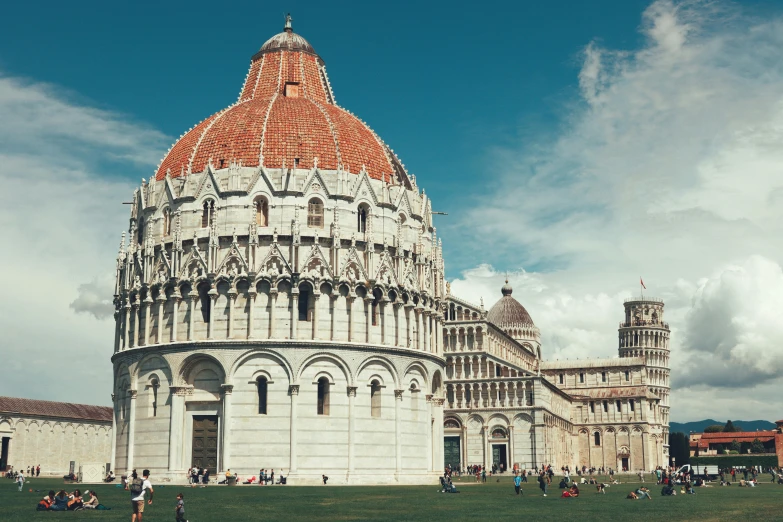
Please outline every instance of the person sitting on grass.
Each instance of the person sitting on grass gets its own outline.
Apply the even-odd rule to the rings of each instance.
[[[559,488],[562,489],[566,489],[570,486],[569,485],[567,478],[563,478],[560,482],[559,484]]]
[[[645,487],[639,487],[636,491],[637,499],[642,500],[646,498],[650,500],[652,500],[652,498],[650,494],[648,489]]]
[[[56,511],[66,511],[68,507],[69,495],[65,490],[60,490],[54,498],[54,502],[49,510]]]
[[[96,494],[93,489],[85,491],[85,495],[90,495],[89,501],[83,503],[84,509],[96,509],[99,504],[99,501]]]
[[[561,498],[575,498],[579,496],[579,490],[576,484],[572,484],[569,489],[569,490],[563,492],[561,496]]]
[[[255,483],[257,477],[253,476],[251,478],[246,481],[245,481],[242,483],[247,485]]]
[[[77,489],[69,496],[69,500],[67,504],[67,510],[71,511],[82,510],[83,508],[83,502],[82,495],[79,489]]]
[[[50,490],[48,495],[44,497],[39,503],[37,507],[37,511],[42,511],[49,510],[54,502],[55,494],[54,490]]]
[[[605,489],[610,486],[609,485],[604,483],[600,483],[596,485],[597,491],[597,493],[605,494]]]
[[[674,489],[671,485],[672,484],[665,484],[662,489],[661,491],[661,495],[666,496],[672,496],[676,495],[676,491]]]

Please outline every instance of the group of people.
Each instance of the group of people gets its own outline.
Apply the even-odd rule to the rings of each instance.
[[[207,485],[209,482],[210,472],[208,468],[202,468],[199,466],[192,466],[188,471],[188,479],[192,485],[199,485],[197,484]]]
[[[37,506],[37,511],[77,511],[87,509],[99,509],[97,510],[109,509],[101,504],[95,492],[89,490],[85,491],[83,496],[80,490],[77,489],[70,493],[60,490],[56,495],[54,490],[50,490],[48,494],[40,500]],[[85,500],[85,496],[89,497]]]
[[[40,476],[40,465],[36,466],[31,466],[26,468],[26,470],[17,470],[12,466],[7,467],[4,474],[5,478],[10,479],[16,481],[19,475],[21,474],[27,478],[37,477]]]

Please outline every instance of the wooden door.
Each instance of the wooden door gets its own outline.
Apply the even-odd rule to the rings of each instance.
[[[217,416],[207,415],[193,415],[193,424],[192,457],[192,464],[201,468],[209,469],[210,474],[214,476],[217,472],[218,430]]]

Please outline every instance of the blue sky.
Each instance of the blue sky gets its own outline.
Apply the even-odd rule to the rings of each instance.
[[[624,299],[636,293],[640,274],[653,295],[664,299],[672,334],[673,420],[780,417],[779,406],[765,399],[779,391],[783,369],[783,153],[783,3],[770,0],[599,0],[562,2],[426,3],[204,3],[17,2],[2,6],[6,24],[0,34],[0,240],[0,263],[9,275],[0,304],[0,331],[4,332],[5,377],[0,383],[0,394],[108,404],[111,376],[113,258],[127,220],[126,202],[142,177],[148,177],[177,135],[236,99],[253,53],[282,27],[284,12],[292,12],[295,30],[307,38],[326,62],[338,103],[362,117],[394,148],[445,217],[436,218],[453,293],[474,302],[495,303],[507,270],[517,299],[525,305],[542,333],[544,358],[616,357],[616,330]],[[52,357],[53,346],[63,355],[55,366],[37,364]]]
[[[229,2],[218,8],[211,2],[128,2],[123,5],[88,1],[65,3],[13,3],[5,8],[9,20],[35,19],[35,31],[27,24],[9,24],[0,41],[0,68],[4,73],[52,83],[86,103],[123,114],[173,137],[236,99],[251,56],[267,38],[281,30],[285,11],[292,11],[295,30],[307,38],[325,60],[339,103],[362,117],[394,148],[443,212],[458,213],[475,191],[483,191],[496,183],[486,173],[490,149],[552,131],[560,122],[563,104],[575,95],[582,48],[596,37],[611,47],[636,47],[641,37],[637,29],[646,1],[635,0],[599,2],[493,2],[484,4],[444,2],[347,3],[299,2]],[[149,176],[149,166],[119,165],[106,175]],[[457,271],[469,267],[471,258],[454,249],[449,259]],[[440,230],[449,237],[450,219],[440,218]]]

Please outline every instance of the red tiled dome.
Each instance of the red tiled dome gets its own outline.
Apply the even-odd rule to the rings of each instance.
[[[336,105],[323,62],[306,40],[293,32],[288,23],[285,31],[269,39],[252,58],[250,68],[238,101],[229,107],[205,119],[182,136],[167,153],[157,171],[156,179],[161,180],[169,173],[173,178],[193,172],[202,172],[210,161],[214,168],[224,168],[234,162],[250,167],[262,166],[269,168],[292,167],[297,159],[299,168],[312,168],[317,160],[319,169],[330,170],[340,169],[356,174],[364,168],[370,177],[409,185],[408,177],[400,161],[372,130],[354,115]]]

